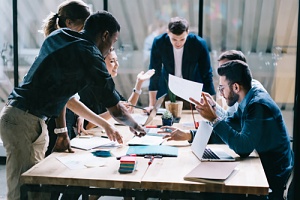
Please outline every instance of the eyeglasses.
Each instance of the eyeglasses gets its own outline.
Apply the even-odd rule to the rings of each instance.
[[[224,85],[220,85],[219,84],[218,89],[221,94],[223,94],[225,87]],[[233,84],[229,83],[231,84],[228,84],[228,88],[229,87]]]

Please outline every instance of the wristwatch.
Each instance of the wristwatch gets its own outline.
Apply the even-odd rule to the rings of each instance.
[[[138,90],[135,88],[134,87],[132,91],[135,93],[139,94],[139,96],[142,92],[142,90]]]
[[[218,117],[214,119],[211,123],[211,124],[214,128],[222,119],[219,117]]]

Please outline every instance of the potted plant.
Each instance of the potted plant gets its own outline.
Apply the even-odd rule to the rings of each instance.
[[[162,117],[162,125],[165,126],[172,126],[173,122],[173,117],[172,113],[168,110],[166,109],[163,114]]]
[[[168,87],[168,93],[169,101],[165,101],[165,108],[171,112],[174,118],[178,118],[180,119],[182,111],[183,105],[183,101],[178,101],[176,100],[176,96]]]

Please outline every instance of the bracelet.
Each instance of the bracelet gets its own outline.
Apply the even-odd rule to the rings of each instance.
[[[142,90],[138,90],[135,88],[134,87],[132,91],[135,93],[139,94],[139,96],[142,92]]]
[[[54,131],[55,134],[63,133],[68,132],[68,131],[67,127],[63,127],[65,128],[55,128]]]

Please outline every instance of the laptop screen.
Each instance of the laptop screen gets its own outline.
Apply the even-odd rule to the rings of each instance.
[[[192,150],[195,155],[201,160],[208,142],[213,129],[212,126],[211,126],[204,121],[200,121],[200,123],[193,141],[191,147]]]
[[[148,117],[146,121],[143,125],[147,125],[148,124],[153,120],[156,115],[158,110],[161,106],[163,102],[166,95],[165,93],[164,95],[163,95],[157,99],[157,100],[153,108]]]

